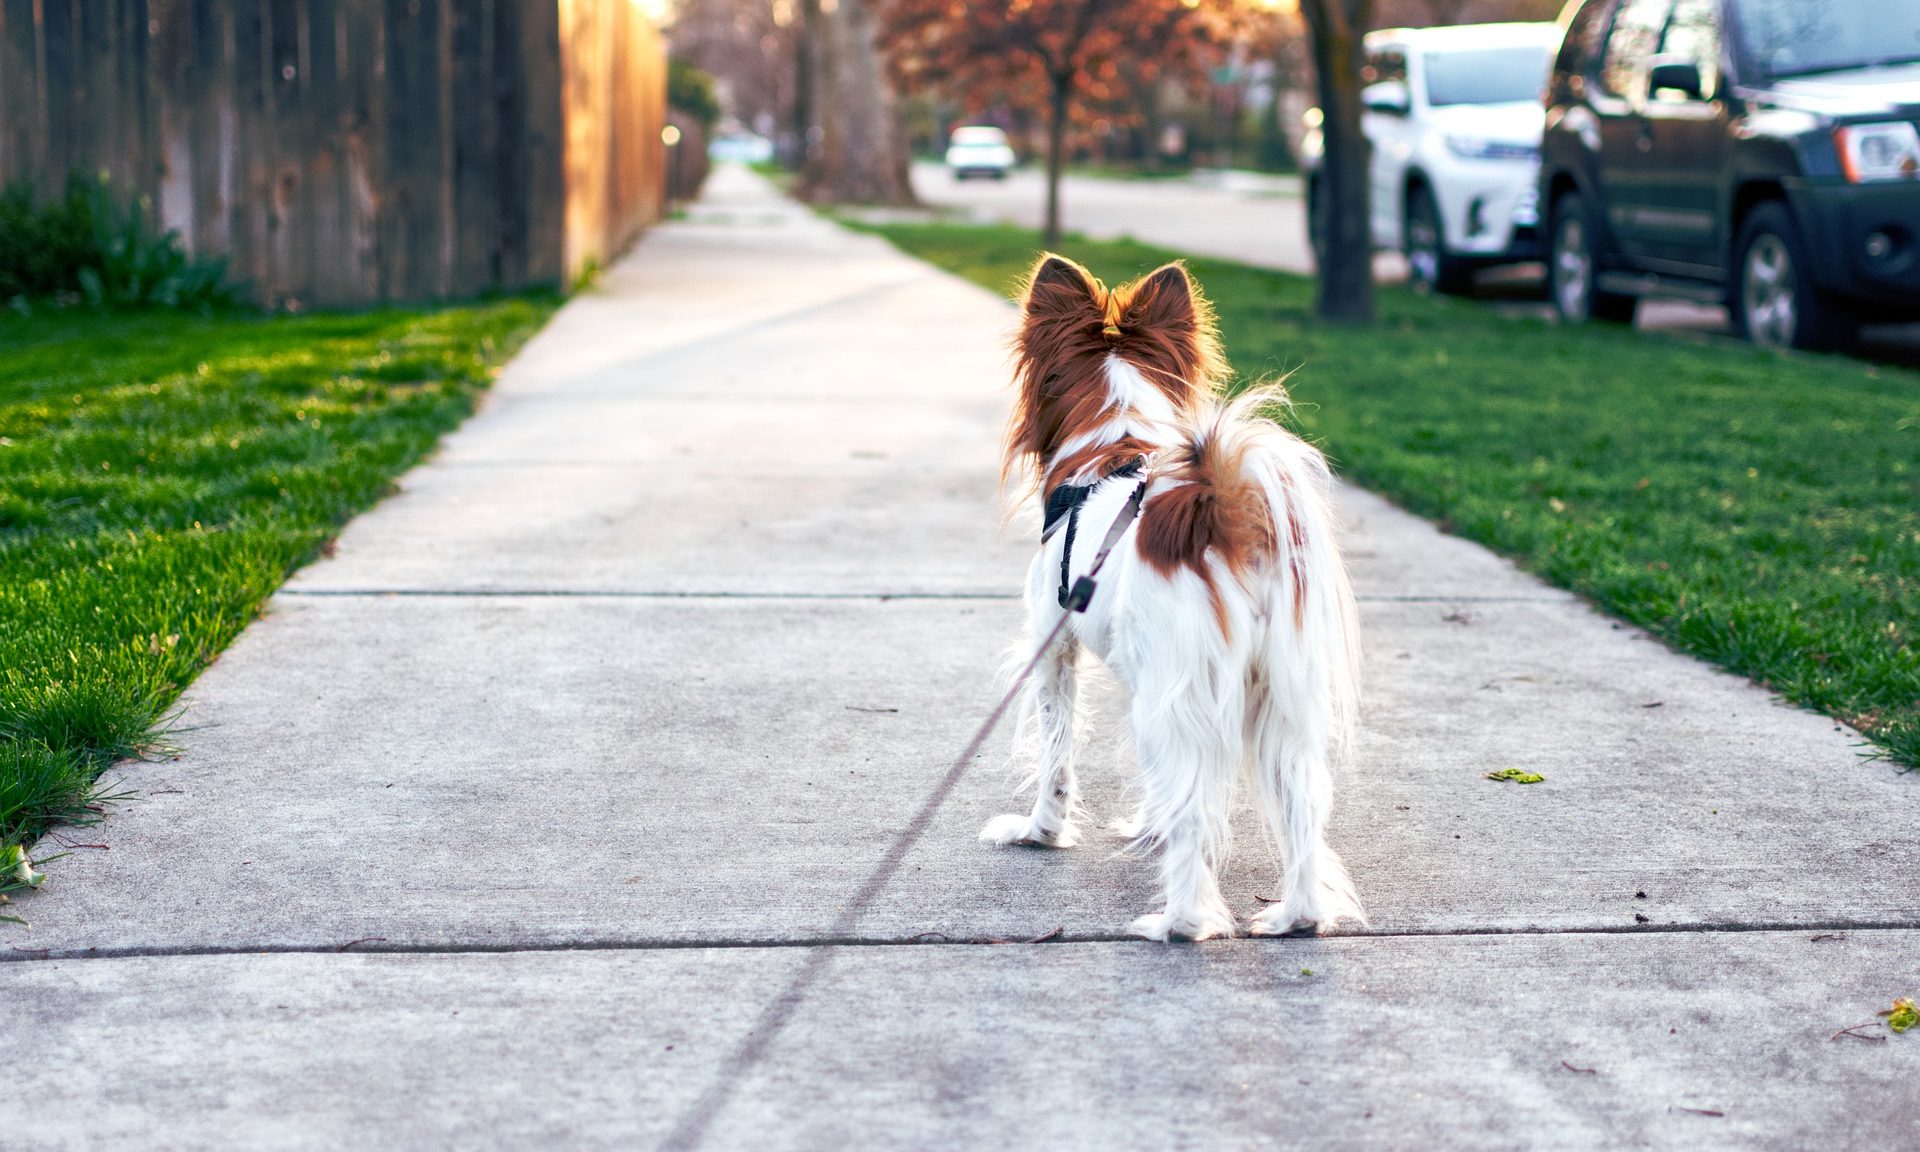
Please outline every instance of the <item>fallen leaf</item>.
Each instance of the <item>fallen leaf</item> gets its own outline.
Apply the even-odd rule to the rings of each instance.
[[[1887,1026],[1896,1033],[1903,1033],[1920,1023],[1920,1009],[1912,998],[1895,999],[1891,1008],[1876,1014],[1886,1018]]]
[[[1485,773],[1485,778],[1497,781],[1511,781],[1521,784],[1531,784],[1541,782],[1545,779],[1542,775],[1517,768],[1508,768],[1493,772]]]

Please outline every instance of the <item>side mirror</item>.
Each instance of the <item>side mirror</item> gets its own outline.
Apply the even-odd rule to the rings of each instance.
[[[1411,104],[1411,94],[1404,81],[1390,80],[1373,84],[1362,89],[1361,96],[1364,108],[1368,111],[1397,116],[1406,116],[1410,114]]]
[[[1662,55],[1654,58],[1651,65],[1649,88],[1649,94],[1657,94],[1663,91],[1676,91],[1692,101],[1704,99],[1702,77],[1698,65],[1691,57]]]

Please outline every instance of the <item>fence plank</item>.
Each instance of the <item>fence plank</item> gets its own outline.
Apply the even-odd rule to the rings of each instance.
[[[120,195],[149,200],[154,223],[178,231],[191,250],[227,258],[231,275],[267,305],[348,305],[435,298],[559,282],[589,259],[606,262],[659,213],[663,168],[657,135],[664,118],[664,63],[658,33],[629,0],[0,0],[0,182],[31,180],[44,195],[58,192],[70,174],[107,173]]]

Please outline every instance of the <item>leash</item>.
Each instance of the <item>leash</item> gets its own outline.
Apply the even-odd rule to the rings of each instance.
[[[1142,478],[1109,529],[1086,574],[1080,577],[1061,600],[1063,612],[1034,654],[1016,676],[1003,696],[950,769],[942,788],[950,788],[997,726],[1019,691],[1057,639],[1074,613],[1084,613],[1097,587],[1095,579],[1113,549],[1140,512],[1148,482]],[[1062,551],[1070,558],[1070,550]]]

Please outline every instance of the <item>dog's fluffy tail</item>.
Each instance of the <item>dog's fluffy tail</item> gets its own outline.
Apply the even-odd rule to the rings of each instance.
[[[1336,538],[1331,473],[1322,454],[1262,413],[1285,398],[1278,389],[1264,389],[1212,407],[1197,420],[1190,443],[1164,473],[1185,483],[1155,494],[1142,517],[1141,556],[1163,572],[1185,563],[1209,581],[1223,630],[1230,618],[1249,619],[1222,606],[1241,592],[1252,600],[1251,635],[1231,637],[1229,644],[1248,653],[1246,763],[1274,845],[1285,857],[1287,900],[1274,916],[1285,925],[1365,919],[1345,866],[1323,838],[1332,800],[1332,763],[1351,743],[1357,719],[1360,644],[1356,607]],[[1237,588],[1215,587],[1230,578]]]

